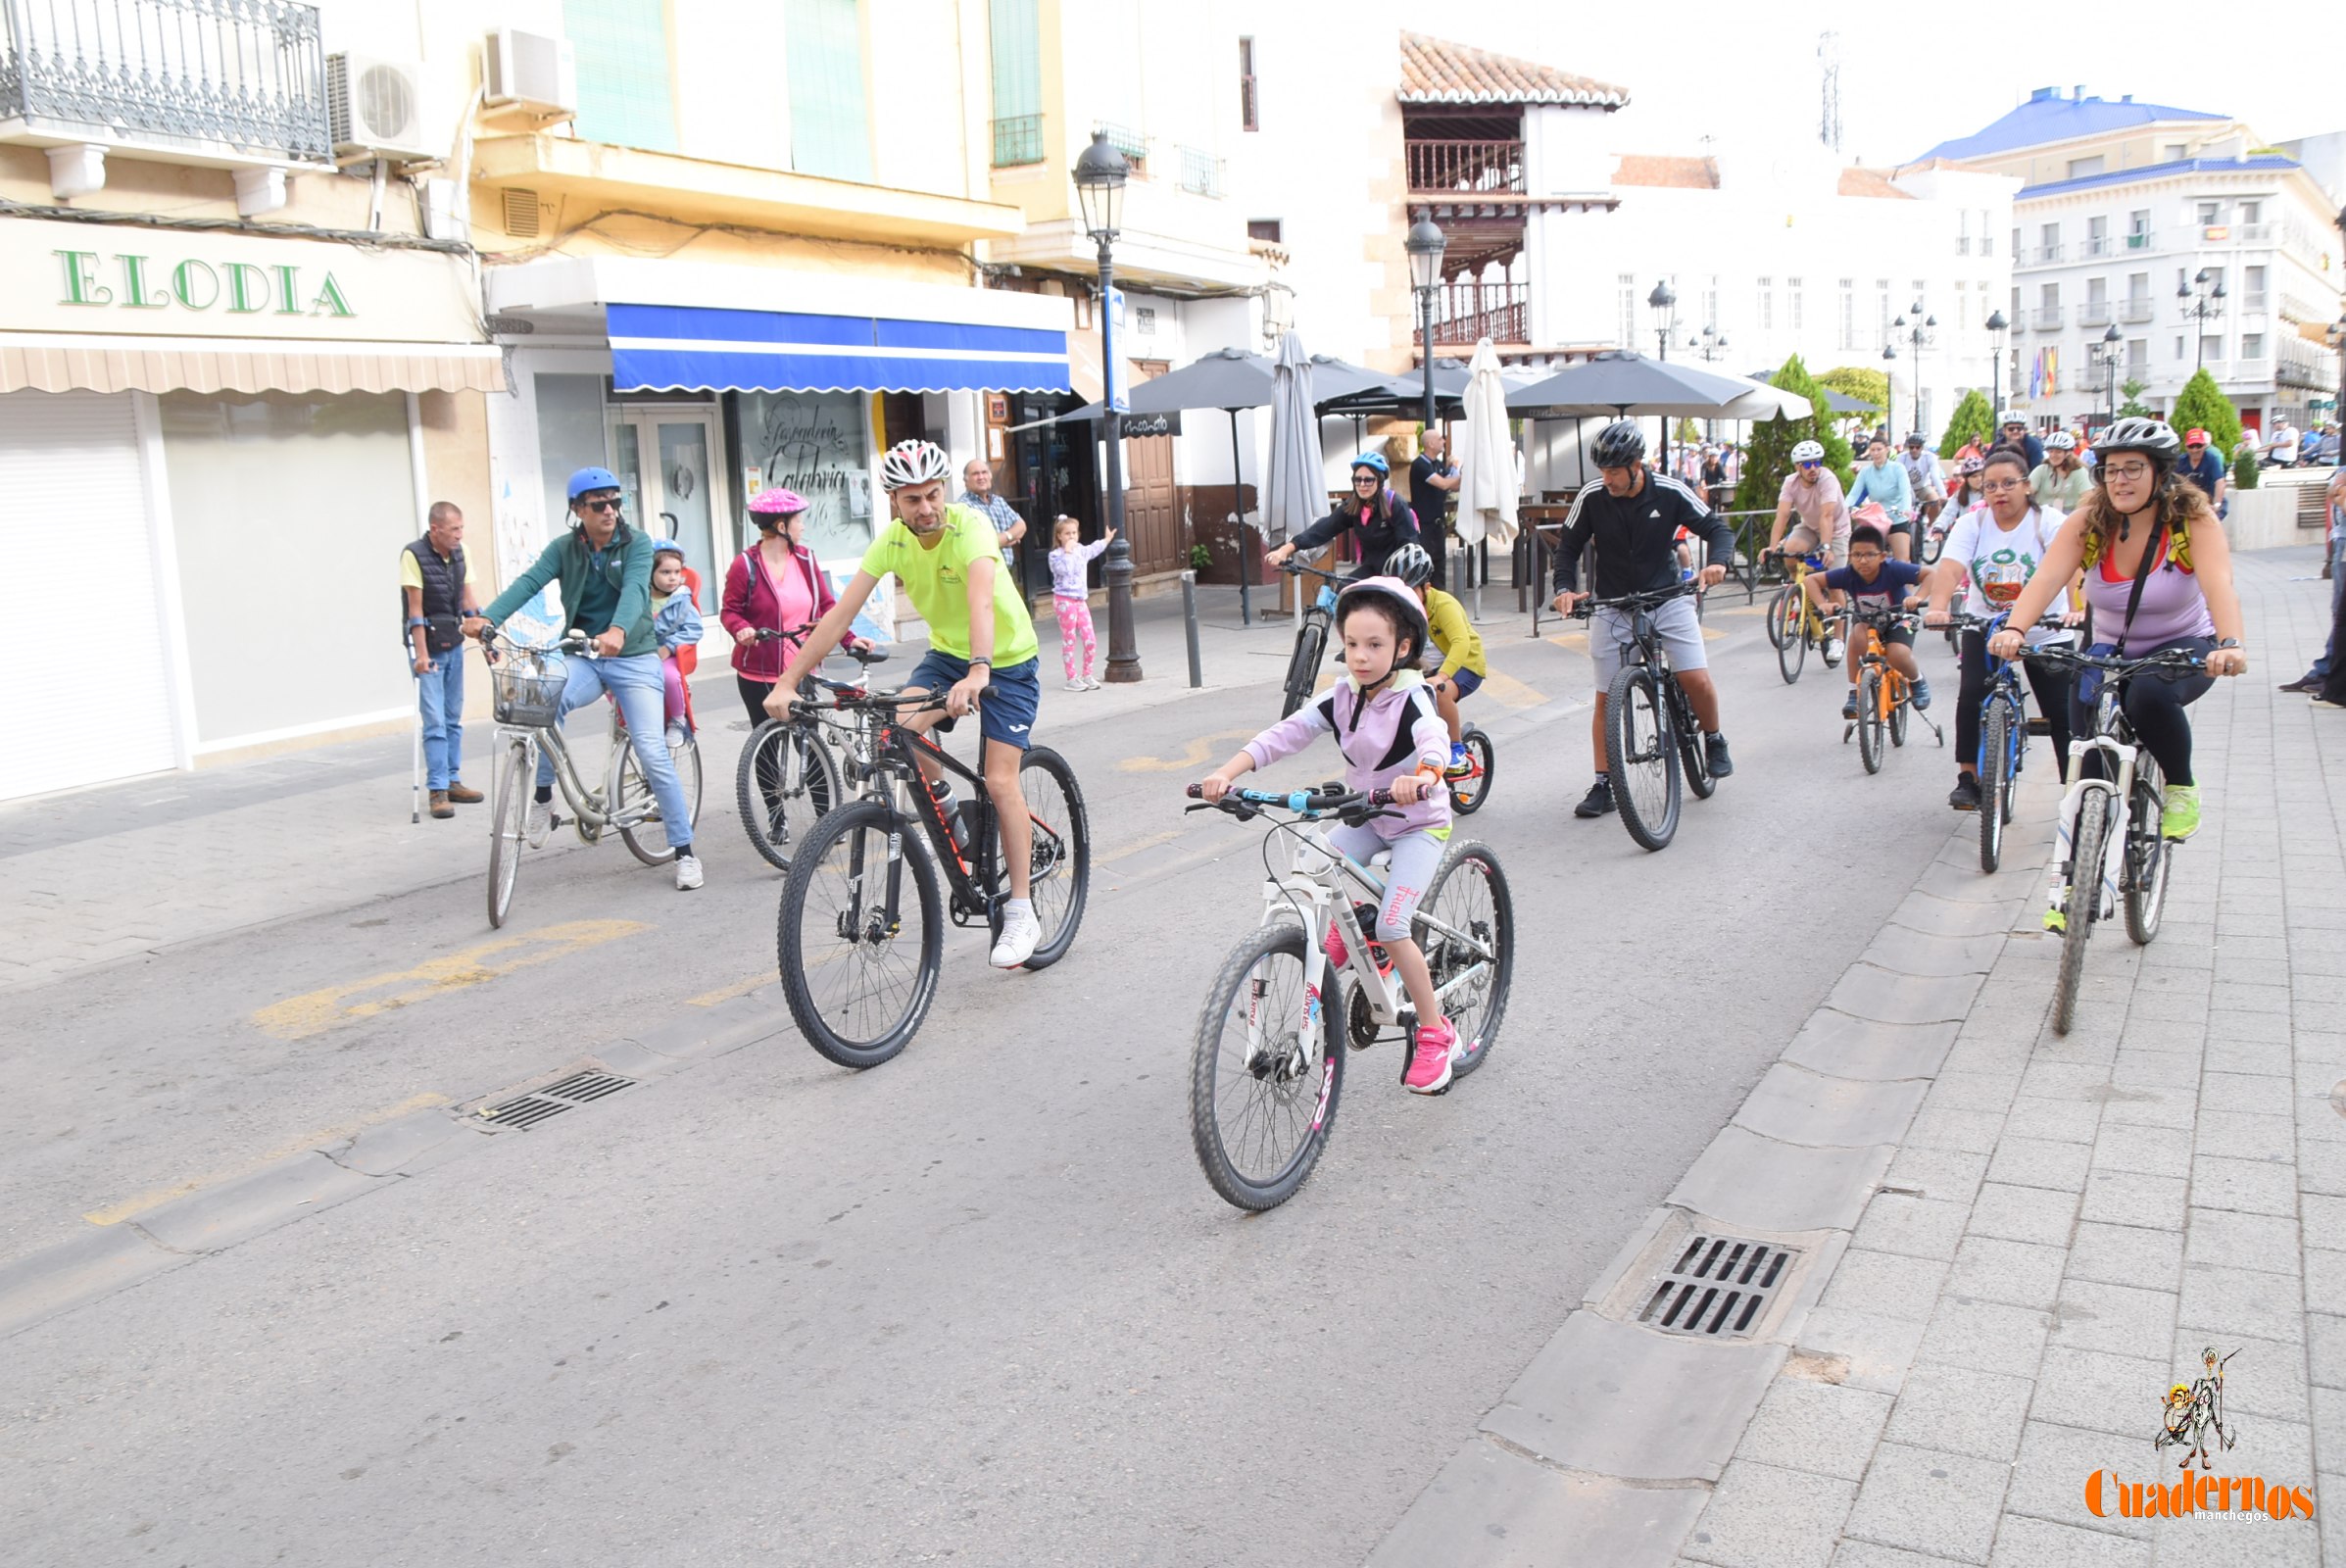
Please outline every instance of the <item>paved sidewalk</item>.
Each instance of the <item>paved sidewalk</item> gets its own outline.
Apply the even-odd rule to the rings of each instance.
[[[2017,900],[1972,868],[1977,907],[2009,916],[1992,965],[1850,1241],[1680,1551],[1700,1564],[1881,1568],[1949,1561],[1992,1565],[2346,1564],[2346,718],[2275,692],[2326,632],[2326,594],[2301,581],[2312,552],[2244,557],[2239,575],[2258,668],[2196,706],[2196,760],[2211,824],[2175,856],[2165,924],[2152,947],[2134,948],[2119,921],[2095,934],[2073,1032],[2059,1037],[2044,1023],[2059,945],[2038,931],[2044,879],[2030,878]],[[2169,1387],[2198,1380],[2203,1347],[2226,1356],[2224,1416],[2237,1436],[2212,1471],[2307,1492],[2314,1519],[2206,1509],[2197,1489],[2190,1518],[2127,1517],[2117,1483],[2174,1483],[2178,1449],[2153,1450]],[[2006,861],[2041,866],[2053,796],[2041,779],[2030,801],[2034,849]]]

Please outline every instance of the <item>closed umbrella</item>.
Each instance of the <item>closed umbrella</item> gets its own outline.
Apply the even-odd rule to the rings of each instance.
[[[1470,550],[1490,536],[1503,547],[1510,546],[1518,533],[1517,495],[1512,435],[1497,355],[1489,338],[1480,339],[1472,358],[1462,407],[1463,435],[1459,447],[1458,534]]]
[[[1262,500],[1266,538],[1281,543],[1319,518],[1325,507],[1325,472],[1314,394],[1314,371],[1297,333],[1291,329],[1282,336],[1271,399],[1272,420],[1268,474]],[[1300,617],[1302,596],[1297,596],[1296,612]]]

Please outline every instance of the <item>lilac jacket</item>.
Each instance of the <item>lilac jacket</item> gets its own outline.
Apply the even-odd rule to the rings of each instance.
[[[1089,563],[1106,550],[1108,544],[1104,539],[1086,544],[1080,543],[1074,548],[1055,548],[1049,553],[1048,560],[1055,597],[1088,598],[1086,568]]]
[[[1450,751],[1447,731],[1421,672],[1405,669],[1362,708],[1357,687],[1348,673],[1324,695],[1248,742],[1245,749],[1257,769],[1305,750],[1318,735],[1334,734],[1344,760],[1344,781],[1348,790],[1366,791],[1385,786],[1401,774],[1428,765],[1438,772],[1447,767]],[[1378,818],[1367,824],[1389,843],[1422,829],[1446,829],[1450,823],[1449,793],[1442,786],[1411,806],[1393,808],[1400,815]]]

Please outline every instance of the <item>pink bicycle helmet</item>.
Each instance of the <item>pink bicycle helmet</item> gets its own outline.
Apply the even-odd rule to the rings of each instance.
[[[773,486],[761,490],[749,501],[747,510],[753,514],[767,515],[787,515],[808,511],[808,503],[795,492],[785,487]]]

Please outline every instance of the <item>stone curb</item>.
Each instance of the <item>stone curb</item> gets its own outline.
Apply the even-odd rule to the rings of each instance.
[[[455,1104],[412,1112],[243,1175],[0,1265],[0,1339],[218,1251],[487,1148],[512,1130],[496,1128]],[[712,1005],[702,1016],[672,1019],[603,1048],[586,1060],[641,1082],[660,1078],[771,1037],[790,1026],[775,985]],[[502,1101],[527,1089],[510,1087],[463,1102],[465,1107]],[[531,1080],[532,1085],[554,1082],[572,1068],[566,1067]]]
[[[1583,1301],[1366,1560],[1374,1568],[1440,1562],[1447,1568],[1521,1568],[1527,1564],[1602,1563],[1612,1568],[1673,1565],[1766,1391],[1789,1356],[1995,960],[2036,879],[2025,870],[1984,876],[1951,851],[1977,831],[1967,821],[1920,875],[1914,888],[1672,1192],[1593,1281]],[[1799,1249],[1798,1273],[1745,1339],[1721,1342],[1664,1333],[1622,1320],[1666,1231],[1746,1230]]]

